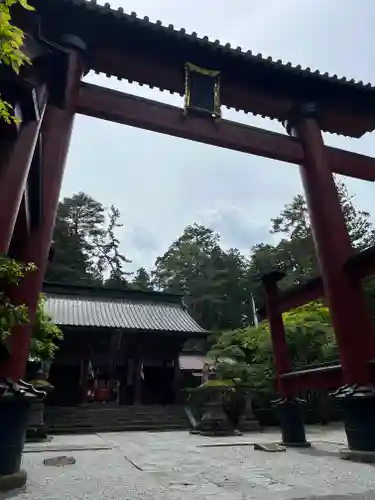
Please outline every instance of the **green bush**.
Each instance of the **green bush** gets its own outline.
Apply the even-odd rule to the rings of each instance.
[[[30,353],[29,358],[33,361],[48,361],[53,359],[58,348],[57,342],[63,338],[61,330],[58,326],[54,324],[50,316],[45,311],[45,298],[42,294],[39,299],[32,334],[30,345]]]
[[[215,362],[219,378],[233,379],[238,384],[243,384],[260,393],[274,392],[275,374],[274,359],[268,322],[264,321],[257,327],[250,327],[222,333],[208,354]],[[295,368],[300,368],[307,365],[332,361],[338,358],[338,354],[328,308],[323,303],[316,301],[283,314],[283,318],[291,357]]]
[[[0,65],[4,64],[9,67],[18,74],[22,66],[30,63],[30,59],[23,53],[22,48],[24,40],[24,34],[22,30],[12,24],[11,13],[12,7],[19,5],[28,10],[35,10],[28,4],[27,0],[1,0],[0,5]],[[0,93],[0,119],[8,123],[16,121],[13,112],[12,106],[2,98]]]
[[[6,256],[0,256],[0,340],[3,344],[11,333],[14,327],[24,325],[29,323],[29,316],[27,307],[23,304],[14,304],[9,293],[12,287],[17,287],[28,272],[35,272],[36,268],[33,263],[23,264]],[[39,299],[33,326],[30,348],[30,357],[35,360],[39,360],[44,361],[52,359],[57,349],[57,341],[62,339],[62,332],[52,321],[51,317],[45,312],[45,299],[42,294]]]
[[[6,256],[0,256],[0,337],[0,341],[4,341],[11,333],[12,329],[16,326],[27,324],[29,320],[27,307],[23,304],[14,304],[9,294],[9,291],[11,287],[17,286],[27,273],[34,272],[36,268],[32,263],[26,264],[22,264]]]

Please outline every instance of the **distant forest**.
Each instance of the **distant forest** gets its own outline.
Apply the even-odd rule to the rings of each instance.
[[[47,270],[46,280],[56,282],[91,284],[106,287],[132,288],[142,290],[156,290],[184,293],[186,303],[191,314],[202,326],[211,331],[225,331],[251,325],[253,321],[251,294],[258,305],[264,303],[258,276],[277,267],[286,271],[287,275],[280,285],[286,287],[302,283],[319,274],[312,238],[310,222],[304,197],[298,193],[283,209],[281,213],[270,221],[270,232],[279,236],[279,243],[272,245],[261,242],[249,250],[249,255],[242,255],[237,248],[223,249],[220,243],[220,235],[213,229],[194,223],[186,227],[181,235],[173,242],[165,253],[156,259],[153,269],[149,271],[142,267],[134,273],[128,272],[131,256],[123,254],[116,234],[121,226],[119,212],[113,205],[108,209],[87,194],[81,192],[62,200],[59,205],[54,234],[55,255]],[[375,244],[375,228],[368,213],[355,208],[354,198],[343,183],[338,181],[337,185],[346,221],[354,247],[360,250]],[[375,287],[370,280],[366,285],[368,295],[374,305],[371,309],[375,312]]]

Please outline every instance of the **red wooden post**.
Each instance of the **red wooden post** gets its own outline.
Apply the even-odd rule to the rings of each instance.
[[[46,106],[46,90],[44,86],[39,92],[38,101],[39,108],[38,113],[34,120],[29,121],[22,124],[7,159],[1,167],[0,172],[0,254],[6,254],[9,248],[26,184],[30,168],[34,154],[44,113]]]
[[[278,304],[279,291],[278,290],[278,282],[284,275],[280,272],[272,272],[262,277],[262,281],[265,293],[265,301],[267,314],[272,342],[276,370],[278,389],[279,393],[283,396],[286,396],[286,390],[280,378],[281,375],[292,370],[292,365],[289,350],[287,343],[282,315],[279,309]]]
[[[25,304],[28,308],[31,324],[15,328],[10,339],[11,357],[1,368],[0,375],[8,377],[14,380],[20,380],[24,375],[28,357],[30,340],[31,326],[34,320],[38,300],[42,287],[50,249],[61,187],[66,159],[75,115],[74,100],[83,71],[83,64],[81,54],[73,48],[70,50],[69,73],[69,86],[67,90],[67,103],[64,110],[51,105],[47,105],[42,127],[42,157],[43,179],[43,221],[40,226],[34,230],[16,256],[19,261],[36,263],[37,271],[29,274],[13,291],[12,298],[15,304]]]
[[[278,390],[281,398],[274,402],[277,407],[282,437],[282,442],[285,446],[292,447],[307,447],[311,445],[306,441],[306,436],[301,408],[302,400],[297,399],[282,379],[282,375],[292,370],[292,362],[289,351],[286,338],[282,315],[279,305],[279,298],[278,281],[282,279],[285,274],[275,271],[262,277],[266,298],[266,307],[272,341],[276,370]]]
[[[8,161],[10,153],[11,153],[13,145],[17,137],[18,133],[18,125],[13,124],[7,124],[2,120],[0,123],[0,173]],[[19,114],[18,111],[18,104],[15,107],[15,114]]]
[[[300,139],[303,147],[305,158],[300,170],[312,226],[313,235],[327,300],[339,348],[345,384],[364,384],[372,382],[371,369],[368,362],[375,357],[375,338],[371,316],[366,304],[360,281],[346,272],[343,267],[353,253],[352,247],[331,169],[327,161],[326,151],[317,118],[315,106],[306,104],[288,123],[288,131]]]

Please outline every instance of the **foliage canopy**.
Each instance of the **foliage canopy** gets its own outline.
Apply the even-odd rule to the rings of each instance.
[[[233,380],[244,384],[254,389],[262,391],[273,391],[275,377],[274,366],[274,360],[268,323],[264,321],[257,327],[244,328],[225,332],[219,335],[209,353],[210,357],[215,360],[220,378]],[[283,315],[287,340],[292,361],[295,368],[300,368],[305,366],[319,363],[335,361],[338,356],[333,330],[328,309],[323,303],[317,301],[298,308]]]
[[[30,60],[22,50],[22,46],[24,42],[24,34],[22,30],[12,24],[11,9],[18,4],[25,9],[31,11],[35,9],[25,0],[2,0],[0,3],[0,63],[10,67],[14,72],[19,73],[22,66],[26,64],[30,64]],[[13,112],[13,108],[8,102],[4,100],[0,93],[0,120],[4,120],[7,124],[16,121]]]

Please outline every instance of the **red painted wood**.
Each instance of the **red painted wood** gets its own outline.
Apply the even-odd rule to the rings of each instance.
[[[299,370],[285,374],[280,377],[281,382],[290,394],[295,394],[306,390],[319,389],[334,389],[338,388],[344,384],[341,366],[339,365],[322,368],[312,368],[304,370]]]
[[[22,125],[13,146],[7,162],[2,167],[0,173],[0,253],[5,254],[8,252],[25,188],[29,172],[38,138],[44,112],[46,105],[46,93],[44,88],[40,94],[41,110],[41,116],[39,120],[31,121]]]
[[[281,395],[287,395],[284,384],[280,376],[285,373],[291,371],[292,367],[291,359],[287,342],[282,315],[278,308],[278,285],[276,280],[271,277],[266,277],[262,280],[264,288],[266,308],[272,342],[273,351],[275,362],[277,383],[279,391]]]
[[[278,304],[278,308],[280,312],[285,312],[306,304],[312,301],[324,297],[324,289],[321,277],[311,279],[311,280],[307,283],[293,287],[285,291],[279,293]],[[349,259],[345,267],[352,276],[359,279],[365,278],[375,274],[375,245],[365,250],[352,255]]]
[[[169,135],[188,139],[246,153],[300,165],[303,161],[303,150],[299,141],[281,134],[225,120],[214,123],[202,117],[190,115],[184,119],[180,108],[137,97],[131,95],[85,83],[80,86],[79,96],[76,102],[76,111],[81,114]],[[333,148],[326,147],[330,167],[333,172],[369,181],[375,181],[375,159],[362,155]]]
[[[44,117],[42,127],[42,160],[44,212],[42,225],[33,231],[23,247],[15,257],[23,262],[34,262],[38,271],[28,274],[12,292],[12,298],[15,304],[23,303],[29,308],[30,324],[34,321],[37,303],[41,291],[51,243],[65,164],[73,125],[74,115],[73,96],[78,90],[79,81],[82,74],[82,63],[80,55],[72,50],[70,54],[69,86],[67,93],[70,97],[65,110],[48,105]],[[31,324],[14,329],[10,338],[10,342],[12,355],[10,360],[1,367],[0,375],[19,380],[24,376],[29,351]]]
[[[30,230],[31,226],[30,218],[29,203],[26,189],[24,192],[18,214],[12,237],[11,243],[9,249],[9,255],[15,255],[24,244],[30,234]]]
[[[345,383],[351,384],[372,382],[372,375],[367,361],[375,357],[375,336],[371,316],[366,304],[360,280],[356,278],[350,278],[344,267],[349,258],[353,255],[353,251],[331,170],[318,123],[312,118],[302,118],[297,122],[296,131],[301,140],[305,155],[305,160],[300,169],[310,216],[315,244],[325,290],[325,294],[340,351],[341,361]]]
[[[324,296],[324,291],[323,284],[321,278],[315,278],[304,284],[296,286],[279,294],[278,303],[278,308],[280,312],[285,312],[296,308],[318,299]]]
[[[127,50],[103,47],[99,44],[90,50],[89,65],[92,70],[112,76],[125,79],[182,95],[185,91],[184,84],[184,60],[176,53],[177,59],[173,62],[169,61],[162,57],[156,58],[147,54],[147,49],[135,50],[131,47]],[[244,73],[241,78],[235,71],[231,71],[227,68],[222,68],[220,91],[220,98],[223,105],[239,110],[283,121],[295,104],[295,100],[292,94],[287,95],[281,95],[272,91],[267,83],[263,85],[254,85],[251,76]],[[321,110],[321,117],[323,129],[332,132],[354,137],[360,137],[365,133],[374,129],[374,117],[370,114],[353,114],[349,106],[339,106],[334,102],[329,102],[326,98]],[[215,64],[214,58],[211,64]]]
[[[375,274],[375,245],[367,249],[352,256],[345,267],[351,275],[356,276],[360,278],[364,278]]]

